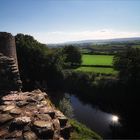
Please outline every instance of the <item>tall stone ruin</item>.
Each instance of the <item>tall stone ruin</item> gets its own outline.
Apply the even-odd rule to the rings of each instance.
[[[13,36],[9,33],[5,32],[0,32],[0,91],[5,91],[16,90],[20,90],[22,86],[22,82],[21,82],[19,73],[17,57],[16,53],[16,49],[15,40]]]

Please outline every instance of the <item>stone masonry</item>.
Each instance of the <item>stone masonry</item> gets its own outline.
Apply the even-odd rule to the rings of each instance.
[[[20,90],[22,86],[22,82],[21,82],[18,68],[18,64],[17,60],[16,49],[15,40],[13,36],[9,33],[4,32],[0,32],[0,91],[18,90]]]
[[[68,119],[58,110],[53,106],[48,98],[47,94],[39,90],[35,90],[31,92],[18,92],[14,91],[7,95],[2,97],[2,102],[0,106],[0,139],[22,139],[29,140],[46,139],[50,139],[59,140],[68,139],[70,136],[71,129],[72,129],[68,122]]]

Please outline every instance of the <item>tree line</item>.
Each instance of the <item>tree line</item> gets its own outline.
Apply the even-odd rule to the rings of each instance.
[[[61,88],[62,84],[64,80],[66,75],[71,75],[69,71],[68,73],[66,70],[80,65],[82,61],[81,57],[82,57],[81,53],[78,47],[75,47],[71,45],[70,46],[66,46],[63,48],[48,48],[46,44],[44,44],[40,43],[31,36],[22,34],[17,34],[15,37],[16,43],[18,60],[21,77],[21,78],[23,82],[23,86],[25,89],[30,88],[35,88],[35,86],[47,88]],[[115,69],[119,71],[119,80],[127,85],[128,84],[134,85],[138,87],[140,82],[140,49],[135,48],[137,49],[127,47],[129,48],[128,49],[115,55],[113,62],[114,66]]]
[[[71,46],[67,46],[62,49],[52,48],[51,49],[46,46],[48,45],[42,44],[40,43],[31,36],[22,34],[17,34],[15,37],[17,50],[17,54],[21,79],[23,83],[23,90],[28,90],[36,88],[45,88],[43,89],[50,88],[59,88],[62,86],[63,74],[63,69],[66,68],[76,65],[80,65],[81,61],[81,54],[79,49],[75,47]]]

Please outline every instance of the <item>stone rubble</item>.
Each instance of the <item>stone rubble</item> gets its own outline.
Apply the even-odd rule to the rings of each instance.
[[[69,123],[68,124],[68,120],[63,114],[63,113],[58,110],[52,105],[51,105],[49,100],[47,94],[39,90],[35,90],[31,92],[19,92],[13,91],[9,94],[1,98],[2,102],[0,106],[0,139],[23,139],[27,140],[46,139],[51,139],[58,140],[69,139],[71,130],[72,129]]]

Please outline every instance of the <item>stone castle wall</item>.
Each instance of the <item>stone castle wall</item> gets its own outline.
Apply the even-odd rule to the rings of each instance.
[[[16,53],[16,49],[15,40],[13,36],[9,33],[4,32],[0,32],[0,91],[3,90],[3,91],[14,90],[19,90],[21,87],[21,83],[18,67],[17,57]]]
[[[0,32],[0,53],[1,53],[6,56],[11,57],[15,59],[17,65],[17,58],[16,51],[15,38],[9,33],[4,32]]]

